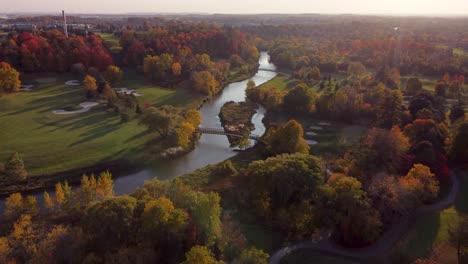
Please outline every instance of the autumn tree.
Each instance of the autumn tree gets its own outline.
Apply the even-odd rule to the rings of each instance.
[[[18,152],[14,152],[10,157],[5,164],[5,166],[4,171],[8,178],[13,182],[26,180],[28,174],[25,168],[23,160],[21,156]]]
[[[90,98],[94,97],[96,95],[98,86],[95,78],[89,75],[87,75],[84,80],[83,82],[87,97]]]
[[[188,148],[190,144],[191,140],[190,139],[196,128],[191,124],[185,121],[181,123],[180,123],[175,130],[174,136],[175,138],[175,143],[176,145],[184,148]]]
[[[414,196],[418,198],[420,203],[426,203],[434,201],[437,198],[439,190],[439,184],[433,173],[431,172],[429,167],[419,164],[415,164],[405,177],[402,178],[403,187],[411,192]]]
[[[111,85],[115,85],[119,84],[122,80],[123,76],[123,74],[122,70],[118,67],[114,65],[110,65],[106,70],[105,75],[104,73],[105,78]]]
[[[265,137],[265,141],[267,145],[268,152],[273,155],[284,153],[308,153],[310,148],[303,136],[304,132],[301,124],[294,120],[291,120],[284,124],[283,124],[276,128],[274,127],[269,129]]]
[[[61,207],[67,207],[71,201],[72,195],[71,188],[66,180],[64,183],[60,183],[60,182],[55,185],[55,202]]]
[[[200,125],[202,121],[202,117],[199,111],[198,111],[194,109],[191,109],[187,111],[184,116],[185,117],[185,121],[187,122],[196,128]]]
[[[243,251],[240,256],[236,259],[235,259],[233,263],[236,264],[266,264],[268,263],[269,255],[262,250],[257,249],[253,247],[251,248]]]
[[[54,202],[47,191],[44,191],[43,197],[44,205],[45,209],[49,212],[51,212],[54,208],[55,206]]]
[[[8,92],[18,92],[20,88],[21,83],[19,77],[20,76],[19,72],[14,69],[11,65],[5,62],[0,62],[0,97],[3,93]]]
[[[172,73],[172,75],[176,76],[176,77],[181,75],[182,71],[182,67],[180,63],[176,62],[174,63],[173,63],[171,67]]]
[[[201,71],[197,72],[193,72],[191,78],[193,86],[195,90],[204,94],[211,95],[213,95],[217,93],[219,89],[219,83],[209,71]]]
[[[145,234],[147,232],[154,235],[155,233],[162,232],[165,230],[169,232],[173,232],[173,235],[181,233],[184,229],[187,224],[188,218],[188,214],[184,211],[175,207],[172,202],[172,201],[165,197],[161,197],[155,200],[151,200],[146,203],[142,214],[141,219]]]
[[[30,215],[24,214],[13,224],[13,229],[8,238],[11,248],[12,255],[17,262],[22,263],[28,263],[37,251],[37,247],[36,240],[38,235],[36,230],[33,229],[32,219]]]
[[[22,196],[21,193],[14,193],[10,195],[6,198],[5,204],[5,208],[3,213],[5,218],[8,219],[16,219],[23,213],[24,209],[24,201]]]
[[[40,209],[36,199],[34,196],[28,195],[24,201],[24,206],[23,204],[24,212],[27,214],[34,216],[38,215]]]
[[[213,253],[206,247],[204,246],[193,246],[185,255],[185,261],[181,263],[184,264],[219,264],[223,263],[223,262],[216,260]]]

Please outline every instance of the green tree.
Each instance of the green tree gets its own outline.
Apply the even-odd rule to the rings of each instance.
[[[315,104],[316,96],[315,92],[304,84],[300,84],[288,92],[284,97],[283,103],[286,110],[294,114],[305,115],[311,113],[314,109]]]
[[[382,224],[379,213],[372,207],[366,193],[362,188],[362,184],[357,179],[350,177],[339,177],[339,178],[325,186],[321,189],[316,206],[319,217],[325,226],[330,225],[334,225],[336,233],[342,243],[355,246],[371,243],[379,237],[382,230]]]
[[[458,263],[464,263],[463,259],[467,257],[466,255],[468,252],[468,217],[464,216],[460,216],[456,222],[449,225],[448,234],[449,232],[449,241],[455,248],[457,253]]]
[[[317,158],[306,154],[297,153],[295,154],[286,154],[280,155],[263,160],[252,162],[248,167],[245,173],[246,177],[246,187],[249,191],[249,196],[252,206],[258,215],[268,220],[279,215],[279,210],[283,210],[286,215],[282,221],[275,221],[281,224],[284,228],[295,233],[295,234],[308,232],[297,227],[313,228],[310,222],[304,225],[300,224],[301,219],[292,216],[293,211],[298,211],[297,217],[300,213],[308,210],[302,206],[302,202],[306,202],[324,181],[320,163]]]
[[[166,107],[154,108],[156,107],[151,107],[145,110],[141,116],[140,123],[147,126],[149,131],[153,132],[157,132],[162,137],[167,137],[171,131],[175,128],[177,124],[180,120],[176,109],[167,105]]]
[[[186,207],[188,208],[199,233],[201,238],[204,240],[207,245],[213,245],[217,239],[218,240],[221,235],[222,226],[221,225],[221,214],[220,197],[217,193],[211,192],[206,194],[199,192],[192,192],[188,194]]]
[[[108,199],[93,205],[87,209],[84,217],[83,226],[86,232],[92,236],[92,243],[94,247],[106,250],[112,249],[121,244],[129,241],[132,230],[134,212],[137,202],[135,198],[127,196],[119,196],[114,198]]]
[[[448,155],[449,157],[454,163],[462,165],[463,164],[468,164],[468,122],[465,122],[458,126],[456,130],[455,136],[451,145],[450,148]]]
[[[216,260],[213,253],[206,247],[202,246],[193,246],[190,251],[186,253],[185,258],[186,256],[186,260],[181,264],[222,264],[223,262]]]
[[[366,74],[366,69],[364,65],[360,62],[350,62],[348,66],[348,67],[347,71],[349,75],[360,78]]]
[[[310,148],[303,136],[304,132],[301,124],[294,120],[291,120],[284,124],[283,124],[276,128],[270,128],[267,133],[265,137],[265,141],[267,145],[267,150],[271,155],[275,155],[283,153],[308,153]]]
[[[407,79],[406,88],[406,93],[412,95],[414,95],[421,91],[422,91],[422,83],[419,79],[419,78],[414,77]]]
[[[14,152],[10,157],[5,164],[5,173],[10,180],[14,182],[26,180],[28,174],[25,168],[23,160],[21,156],[18,152]]]

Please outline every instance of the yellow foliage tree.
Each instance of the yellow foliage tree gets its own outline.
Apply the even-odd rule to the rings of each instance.
[[[114,65],[110,65],[107,69],[105,73],[105,78],[110,84],[115,85],[120,83],[123,77],[123,73],[121,69],[118,67]]]
[[[11,65],[5,62],[0,62],[0,95],[5,92],[15,92],[19,91],[21,83],[19,77],[20,76],[19,72],[14,69]]]
[[[175,64],[174,62],[171,68],[172,68],[172,74],[175,76],[180,76],[181,74],[181,72],[182,68],[180,63],[176,62]]]
[[[87,75],[83,81],[85,90],[87,94],[88,99],[89,98],[93,97],[96,94],[97,90],[97,82],[95,78],[89,75]]]
[[[23,212],[24,204],[23,198],[21,194],[22,193],[12,193],[6,200],[5,204],[4,217],[7,219],[15,219]]]

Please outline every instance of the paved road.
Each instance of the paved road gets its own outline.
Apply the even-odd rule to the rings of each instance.
[[[306,241],[286,246],[278,250],[271,255],[269,262],[271,264],[279,264],[282,258],[295,250],[307,248],[311,250],[348,258],[358,259],[366,259],[377,256],[383,256],[389,253],[394,245],[408,230],[415,219],[425,214],[432,212],[440,211],[449,207],[454,203],[459,189],[459,180],[454,170],[451,175],[452,183],[453,183],[452,188],[448,196],[442,200],[434,204],[423,206],[419,208],[410,216],[406,217],[397,225],[383,234],[383,236],[375,243],[369,246],[357,249],[344,248],[331,242],[329,239],[325,239],[319,242],[311,241]]]

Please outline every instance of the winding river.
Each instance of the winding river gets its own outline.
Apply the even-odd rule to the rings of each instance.
[[[233,147],[232,149],[226,136],[218,135],[207,135],[203,134],[194,150],[186,155],[172,160],[159,163],[154,165],[152,169],[147,169],[131,174],[119,176],[114,179],[114,190],[116,195],[128,194],[133,192],[147,180],[150,180],[156,177],[162,180],[172,179],[176,177],[193,171],[211,164],[217,163],[236,155]],[[248,80],[228,84],[220,94],[204,104],[200,110],[202,117],[201,127],[218,128],[222,128],[219,116],[218,115],[222,106],[228,101],[245,102],[245,91],[247,87]],[[259,60],[259,69],[255,75],[251,78],[257,85],[267,82],[276,76],[275,72],[276,68],[273,64],[269,62],[269,55],[265,52],[261,52]],[[258,135],[263,135],[265,131],[265,127],[262,121],[266,111],[263,107],[259,106],[256,113],[252,118],[252,122],[255,126],[255,130],[251,133]],[[41,205],[42,203],[42,191],[34,194]],[[0,202],[0,211],[2,211],[3,203],[3,198]]]

